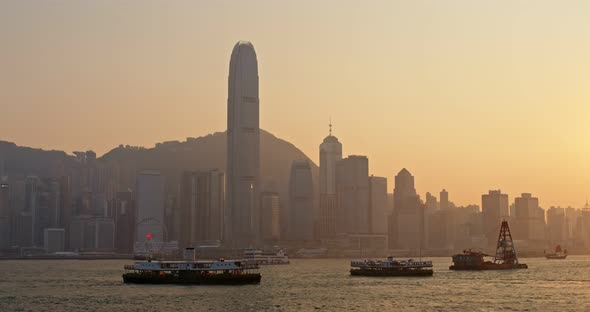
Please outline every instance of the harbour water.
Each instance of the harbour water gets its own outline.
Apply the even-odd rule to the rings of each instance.
[[[569,256],[567,260],[547,260],[543,258],[519,259],[530,266],[528,270],[469,272],[449,271],[450,258],[427,258],[434,263],[435,276],[421,278],[411,277],[383,278],[353,277],[349,275],[349,259],[292,259],[291,265],[267,266],[260,268],[263,276],[261,285],[225,286],[126,285],[122,281],[123,265],[131,261],[121,260],[48,260],[0,261],[0,311],[313,311],[450,311],[558,311],[590,311],[590,256]]]

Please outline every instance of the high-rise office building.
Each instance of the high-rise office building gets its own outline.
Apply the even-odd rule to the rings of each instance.
[[[70,248],[72,250],[103,251],[113,251],[115,247],[114,243],[115,239],[115,224],[113,219],[90,216],[79,216],[73,218],[71,223]]]
[[[551,246],[554,246],[559,244],[565,246],[568,238],[568,234],[567,221],[564,208],[551,207],[547,210],[546,215],[547,220],[548,236],[548,240]]]
[[[414,178],[408,170],[404,168],[395,176],[394,199],[394,212],[390,221],[393,222],[393,226],[389,226],[389,242],[390,248],[417,250],[424,247],[424,208],[416,191],[414,185]]]
[[[439,203],[437,197],[432,195],[431,193],[427,192],[425,198],[426,209],[425,213],[428,214],[429,214],[433,213],[439,209]]]
[[[262,192],[260,196],[260,205],[261,203],[260,212],[261,218],[260,223],[261,239],[266,242],[277,241],[280,237],[281,233],[280,220],[280,198],[278,192]]]
[[[515,223],[514,225],[513,235],[515,239],[543,241],[545,240],[545,221],[544,210],[540,208],[538,198],[534,197],[529,193],[522,193],[520,197],[515,197],[514,211],[510,214]]]
[[[12,215],[10,207],[10,203],[9,198],[10,198],[9,187],[9,183],[0,182],[0,251],[7,248],[11,247],[12,227]]]
[[[39,178],[35,176],[28,176],[25,181],[25,190],[24,207],[18,217],[17,228],[19,232],[18,234],[20,247],[30,247],[35,245],[37,238],[42,234],[39,233],[38,217],[39,211],[38,207],[40,187],[41,182]]]
[[[490,190],[488,194],[482,195],[482,213],[484,234],[487,239],[490,246],[495,245],[497,241],[498,232],[499,232],[502,220],[509,218],[509,213],[508,194],[502,194],[500,190]]]
[[[441,249],[448,248],[452,242],[451,231],[450,226],[453,215],[451,211],[447,209],[443,210],[441,209],[435,211],[429,215],[425,216],[425,235],[427,238],[427,245],[429,249]]]
[[[35,209],[35,221],[34,219],[35,226],[34,231],[35,235],[34,240],[35,246],[44,246],[44,229],[49,228],[59,228],[61,223],[61,213],[62,207],[59,180],[54,178],[42,178],[37,186],[37,191]]]
[[[449,209],[449,195],[445,188],[440,193],[440,209],[443,210]]]
[[[379,177],[371,175],[369,178],[369,216],[370,220],[369,229],[370,233],[379,234],[383,234],[387,233],[387,217],[391,212],[387,205],[387,179],[384,177]]]
[[[10,190],[9,185],[8,183],[0,182],[0,217],[8,217],[10,214]]]
[[[336,180],[337,200],[336,223],[336,233],[369,233],[369,191],[368,158],[365,156],[356,156],[352,155],[337,162],[336,167]]]
[[[59,201],[61,206],[60,209],[59,224],[59,228],[63,228],[65,232],[64,236],[65,245],[65,249],[69,249],[69,228],[72,216],[74,212],[72,203],[71,180],[69,176],[63,176],[59,178],[59,193],[60,197]]]
[[[310,164],[307,160],[296,160],[292,162],[289,184],[289,203],[288,238],[291,240],[296,240],[300,241],[313,239],[313,218],[314,214],[313,203],[314,196],[313,187],[313,182]]]
[[[20,246],[20,235],[21,229],[17,227],[17,223],[20,217],[23,212],[25,205],[25,180],[16,178],[9,180],[9,200],[10,210],[12,215],[11,220],[11,245],[16,246]]]
[[[225,185],[224,174],[218,170],[212,170],[210,171],[186,171],[182,174],[180,197],[180,211],[181,216],[180,225],[180,242],[182,246],[189,247],[221,241],[223,237],[223,220],[225,191]]]
[[[113,219],[109,218],[99,218],[94,221],[95,227],[95,249],[103,251],[110,251],[114,250],[115,229],[115,225]]]
[[[226,239],[229,244],[243,246],[257,243],[259,234],[259,207],[258,203],[259,183],[259,135],[259,92],[258,67],[256,53],[251,42],[240,41],[234,46],[231,57],[228,82],[227,131],[227,188]]]
[[[320,145],[319,190],[319,201],[318,233],[319,238],[333,237],[336,233],[336,213],[337,207],[336,184],[336,163],[342,159],[342,145],[338,140],[338,138],[332,135],[332,126],[330,122],[330,130],[329,134]]]
[[[135,234],[135,209],[136,211],[135,204],[134,193],[131,191],[127,191],[123,192],[118,192],[113,200],[112,206],[114,211],[115,231],[115,248],[118,252],[127,253],[132,252]]]
[[[137,174],[136,187],[136,230],[135,237],[136,245],[142,246],[147,239],[146,235],[151,234],[151,241],[164,242],[167,240],[166,236],[166,231],[164,223],[164,179],[159,172],[154,172],[144,171]]]
[[[46,252],[49,253],[61,252],[65,251],[65,229],[61,228],[44,228],[44,243],[43,245]]]

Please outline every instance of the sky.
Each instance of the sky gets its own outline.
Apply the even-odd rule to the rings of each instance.
[[[258,55],[260,88],[260,127],[296,145],[318,164],[320,143],[328,133],[328,124],[331,117],[334,133],[343,144],[343,155],[368,155],[371,174],[387,177],[391,192],[395,174],[405,166],[415,177],[417,191],[422,195],[448,189],[450,200],[460,205],[481,203],[481,194],[498,187],[512,199],[524,192],[534,193],[544,208],[555,205],[581,207],[590,195],[590,1],[476,1],[470,0],[338,1],[219,1],[35,1],[0,1],[0,139],[26,146],[71,151],[92,149],[100,155],[121,144],[151,147],[157,142],[195,137],[226,130],[227,80],[231,50],[238,40],[252,41]]]

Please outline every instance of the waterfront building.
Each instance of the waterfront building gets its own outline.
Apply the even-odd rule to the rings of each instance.
[[[280,213],[281,211],[280,198],[278,192],[262,192],[260,196],[260,212],[261,218],[260,222],[261,238],[264,242],[274,242],[280,239],[281,231]]]
[[[289,184],[289,205],[288,236],[289,240],[305,241],[313,239],[313,219],[314,215],[313,202],[314,197],[313,186],[313,182],[310,163],[306,160],[296,160],[292,162]]]
[[[125,191],[123,192],[118,192],[113,200],[112,206],[113,204],[115,227],[115,248],[118,252],[125,253],[129,253],[133,251],[133,247],[135,234],[135,225],[136,221],[135,212],[135,204],[134,193],[131,191]]]
[[[44,231],[44,248],[46,253],[50,253],[61,252],[65,251],[65,229],[61,228],[45,228]]]
[[[513,232],[515,239],[523,240],[536,241],[540,244],[540,243],[545,241],[545,215],[543,209],[539,207],[539,203],[538,198],[534,197],[529,193],[522,193],[520,197],[515,197],[514,209],[511,213],[512,220],[514,221]]]
[[[336,163],[342,159],[342,145],[338,140],[338,138],[332,135],[332,124],[330,123],[330,130],[329,134],[320,145],[319,190],[319,209],[318,232],[319,238],[326,238],[333,237],[336,233],[336,212],[337,208],[336,181]]]
[[[212,170],[210,171],[185,171],[182,176],[181,182],[180,199],[180,245],[186,247],[193,247],[205,244],[217,244],[223,239],[223,220],[225,191],[225,185],[224,174],[218,170]]]
[[[336,167],[336,188],[337,192],[336,233],[369,233],[369,192],[368,159],[366,156],[358,156],[352,155],[337,162]]]
[[[425,236],[424,231],[424,206],[416,192],[414,184],[414,178],[408,170],[404,168],[395,176],[394,201],[394,212],[390,221],[394,224],[389,227],[389,242],[390,248],[401,249],[418,250],[424,247]]]
[[[257,57],[253,46],[250,42],[240,41],[234,46],[231,56],[228,83],[227,128],[227,188],[226,239],[229,244],[236,246],[247,247],[258,242],[259,230],[259,205],[253,203],[258,203],[260,164],[259,156],[260,142],[259,115],[259,85]]]
[[[12,215],[10,207],[10,191],[8,183],[0,182],[0,251],[8,248],[11,246],[12,226]]]
[[[70,226],[72,232],[70,236],[70,249],[74,251],[113,251],[115,247],[115,223],[113,219],[91,216],[87,215],[74,217]]]
[[[556,207],[552,207],[547,210],[546,214],[548,234],[548,238],[549,246],[552,247],[558,245],[566,246],[568,238],[568,230],[567,221],[564,208]]]
[[[486,194],[482,195],[482,213],[484,234],[491,246],[496,244],[498,232],[500,228],[501,222],[509,217],[509,213],[508,194],[501,194],[501,190],[491,190]]]
[[[378,234],[383,234],[387,233],[387,217],[391,212],[387,205],[387,179],[384,177],[379,177],[371,175],[369,178],[369,217],[370,221],[369,228],[369,233]]]
[[[164,187],[164,179],[159,172],[146,171],[138,173],[136,181],[136,223],[135,244],[143,245],[148,238],[145,236],[149,234],[151,241],[163,242],[167,241],[165,224],[164,223],[164,200],[165,196]]]

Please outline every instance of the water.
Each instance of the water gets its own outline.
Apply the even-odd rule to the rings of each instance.
[[[292,264],[283,266],[266,266],[261,269],[263,276],[261,285],[226,286],[124,285],[121,278],[122,266],[130,261],[115,260],[79,261],[74,260],[62,261],[0,261],[0,311],[230,311],[376,311],[407,310],[446,311],[450,310],[471,311],[495,311],[499,310],[518,311],[567,311],[590,310],[590,256],[571,256],[566,260],[546,260],[542,258],[520,259],[529,265],[529,270],[470,272],[449,271],[450,258],[433,258],[435,272],[433,277],[413,278],[370,278],[349,276],[349,261],[345,259],[293,259]]]

